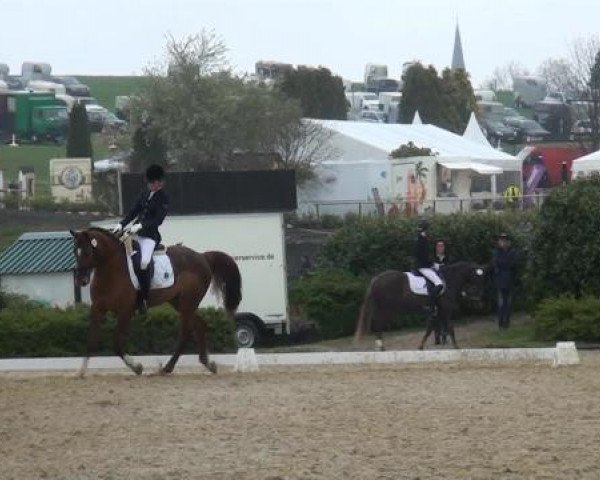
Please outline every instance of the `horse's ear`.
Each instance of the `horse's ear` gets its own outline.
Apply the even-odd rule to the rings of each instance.
[[[74,237],[76,236],[76,232],[71,229],[69,229],[70,234]]]

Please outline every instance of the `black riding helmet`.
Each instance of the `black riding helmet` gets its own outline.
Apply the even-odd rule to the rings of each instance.
[[[146,178],[148,182],[163,180],[165,175],[164,169],[160,165],[154,164],[149,166],[146,170]]]

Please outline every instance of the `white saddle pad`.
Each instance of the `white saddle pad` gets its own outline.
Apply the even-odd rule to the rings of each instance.
[[[154,265],[154,272],[150,287],[152,289],[159,289],[171,287],[174,283],[174,274],[172,265],[169,256],[164,253],[154,253],[153,257]],[[128,254],[127,259],[128,268],[132,284],[136,290],[139,290],[139,282],[134,270],[132,261],[130,256]]]
[[[404,272],[407,277],[409,282],[409,286],[412,292],[417,295],[428,295],[425,277],[415,275],[411,272]]]
[[[404,272],[408,279],[409,283],[409,287],[414,294],[426,296],[429,295],[427,288],[426,280],[423,276],[416,275],[411,272]],[[445,282],[443,282],[443,287],[442,294],[446,291],[446,286]]]

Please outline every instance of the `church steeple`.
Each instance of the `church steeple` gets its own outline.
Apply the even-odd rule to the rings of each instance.
[[[465,70],[465,65],[463,55],[462,46],[459,27],[457,22],[455,34],[454,46],[451,65],[451,70],[461,69]]]

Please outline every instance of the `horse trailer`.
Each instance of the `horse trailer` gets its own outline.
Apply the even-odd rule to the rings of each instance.
[[[206,215],[168,215],[160,228],[164,244],[168,246],[179,243],[199,252],[214,250],[221,250],[234,258],[240,270],[242,281],[242,299],[235,317],[236,323],[236,340],[239,346],[252,347],[263,334],[290,334],[288,304],[284,224],[282,213],[246,213],[240,214]],[[200,307],[219,307],[218,299],[211,290],[202,301]]]

